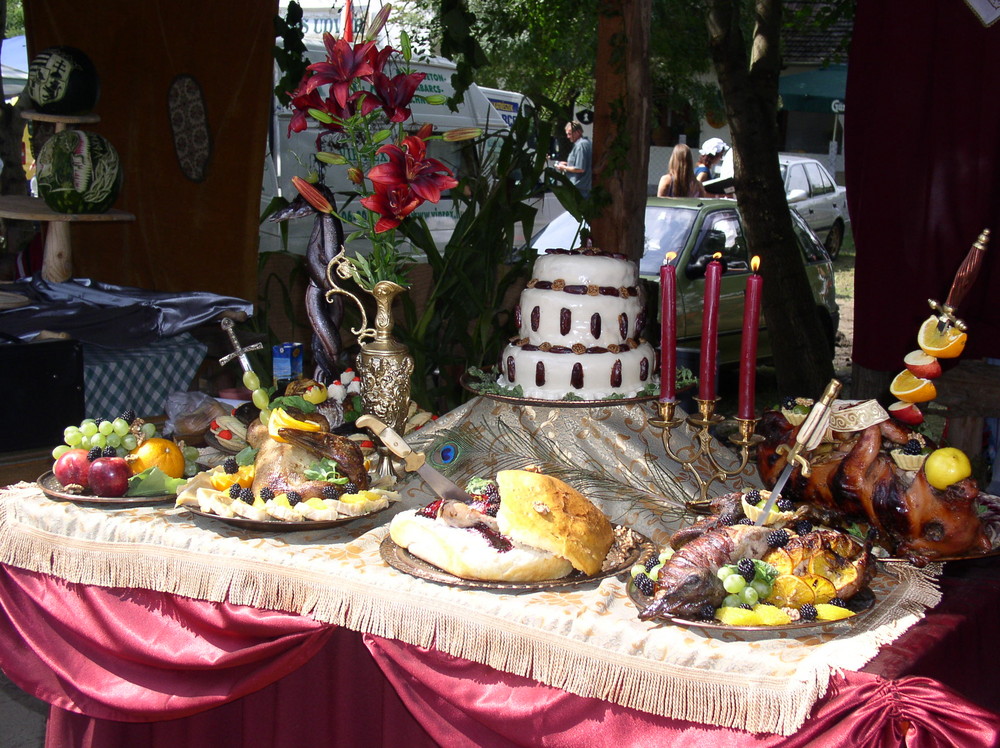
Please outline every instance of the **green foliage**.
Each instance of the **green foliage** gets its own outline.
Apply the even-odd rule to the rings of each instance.
[[[460,219],[445,249],[439,252],[424,221],[408,222],[403,227],[412,244],[425,253],[434,278],[426,307],[419,313],[410,297],[404,299],[404,317],[394,330],[414,355],[413,398],[423,407],[438,412],[451,409],[467,397],[457,379],[469,366],[493,365],[514,329],[505,296],[525,275],[532,259],[515,252],[516,224],[522,222],[525,236],[533,234],[536,209],[527,203],[536,195],[545,167],[545,151],[532,148],[535,142],[547,142],[551,134],[547,126],[522,110],[509,132],[483,137],[468,146],[465,155],[471,161],[459,186],[451,192],[460,207]]]
[[[286,106],[292,101],[288,93],[295,90],[305,74],[308,61],[305,56],[306,48],[303,42],[304,35],[301,26],[303,16],[301,6],[294,0],[288,3],[286,17],[276,16],[274,20],[275,36],[282,40],[282,45],[275,45],[273,52],[277,65],[282,72],[282,76],[275,87],[274,92],[279,102]]]
[[[6,0],[6,20],[4,37],[9,38],[25,34],[25,28],[23,8],[21,0]]]

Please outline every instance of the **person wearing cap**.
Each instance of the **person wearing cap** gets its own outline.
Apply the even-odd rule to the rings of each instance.
[[[696,180],[702,183],[712,178],[712,171],[730,148],[721,138],[710,138],[701,146],[700,153],[697,165],[694,171]]]

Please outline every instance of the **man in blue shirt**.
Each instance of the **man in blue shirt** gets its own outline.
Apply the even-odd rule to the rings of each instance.
[[[558,162],[555,168],[559,171],[566,174],[570,180],[578,189],[584,198],[589,197],[592,184],[592,145],[590,140],[583,135],[583,125],[576,120],[566,123],[565,129],[566,137],[574,145],[567,160]]]

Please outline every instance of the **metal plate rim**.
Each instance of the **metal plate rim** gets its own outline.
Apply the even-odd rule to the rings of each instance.
[[[104,497],[85,494],[72,494],[59,489],[63,488],[55,477],[53,471],[47,471],[37,478],[36,484],[49,499],[67,501],[78,504],[95,505],[139,506],[159,504],[176,500],[176,494],[167,493],[151,496],[131,497],[127,496],[117,497]],[[56,489],[53,484],[60,487]]]
[[[305,520],[301,522],[292,522],[280,520],[255,520],[243,517],[225,517],[188,506],[180,507],[197,516],[219,521],[237,528],[262,532],[295,532],[318,531],[335,528],[355,521],[374,516],[383,512],[390,508],[391,504],[378,510],[361,515],[339,518],[335,520]]]

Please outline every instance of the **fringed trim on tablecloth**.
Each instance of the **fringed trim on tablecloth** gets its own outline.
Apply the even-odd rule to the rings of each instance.
[[[583,650],[570,639],[517,625],[467,607],[409,592],[365,585],[360,579],[339,578],[335,588],[323,574],[231,557],[223,559],[161,547],[149,554],[141,543],[77,541],[19,524],[15,532],[7,515],[9,501],[0,501],[0,561],[35,572],[55,575],[70,582],[110,587],[139,587],[197,599],[292,612],[355,630],[438,650],[579,695],[609,701],[647,713],[759,733],[792,734],[804,724],[814,703],[825,694],[832,669],[829,657],[800,668],[798,677],[762,677],[649,661],[591,647]],[[835,657],[838,668],[859,669],[884,645],[896,639],[941,598],[930,573],[901,564],[888,571],[902,578],[889,600],[858,623],[859,634],[825,643],[840,648]],[[372,532],[355,542],[376,549],[385,530]],[[21,483],[7,493],[32,492],[35,486]]]

